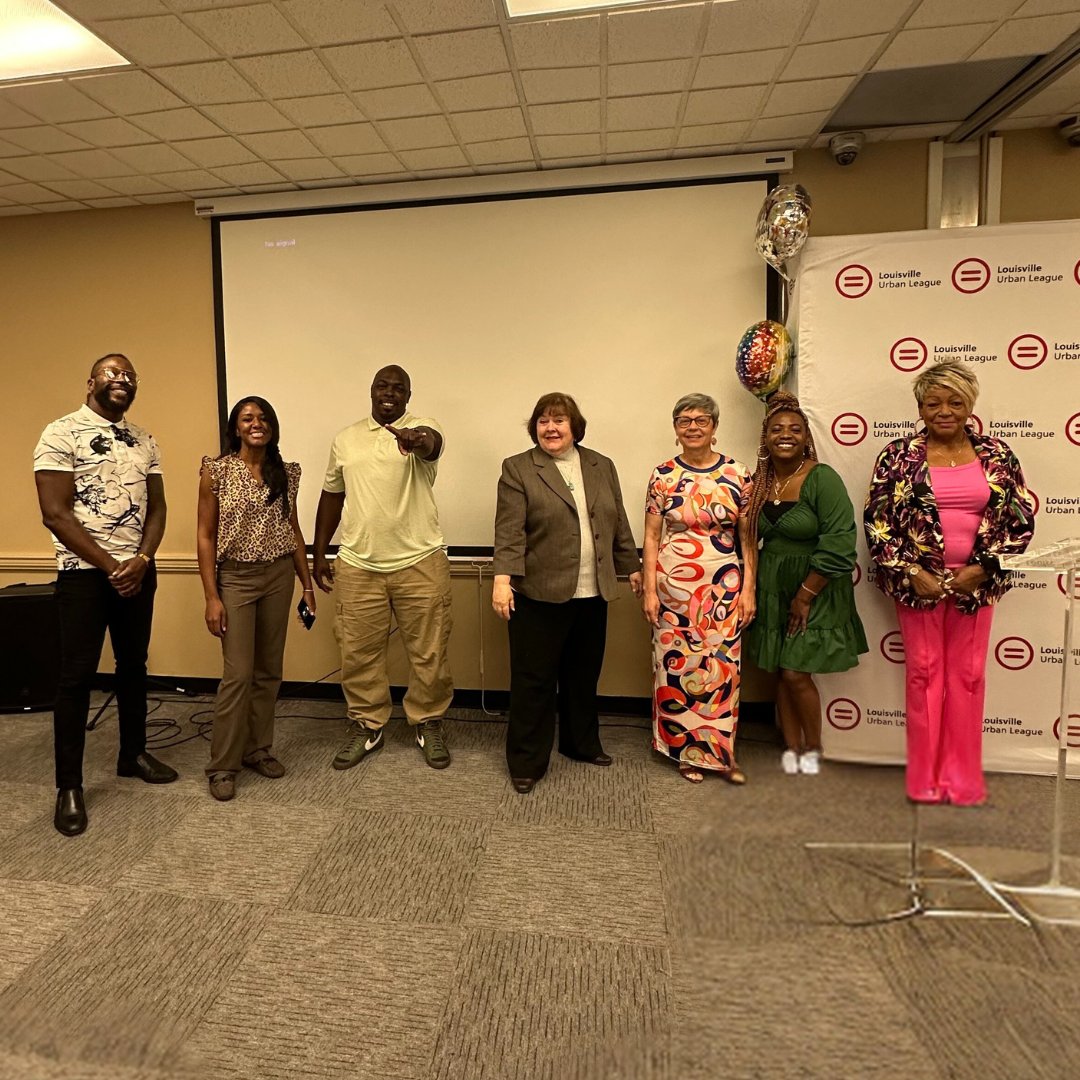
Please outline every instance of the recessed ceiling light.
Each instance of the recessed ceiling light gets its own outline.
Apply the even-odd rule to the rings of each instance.
[[[656,8],[677,5],[686,6],[692,2],[695,6],[701,6],[701,0],[639,0],[504,0],[509,19],[578,14],[594,12],[645,7]],[[733,0],[714,0],[714,2],[733,2]]]
[[[130,65],[129,61],[99,39],[87,29],[47,0],[0,0],[0,81]]]

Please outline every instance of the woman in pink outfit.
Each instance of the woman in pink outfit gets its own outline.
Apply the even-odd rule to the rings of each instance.
[[[1003,440],[976,434],[967,424],[978,393],[978,383],[968,364],[949,360],[926,369],[914,380],[914,391],[924,428],[909,438],[892,442],[877,458],[863,517],[870,551],[876,566],[876,584],[895,600],[906,657],[907,795],[915,802],[981,805],[986,797],[981,758],[986,659],[994,605],[1009,588],[1009,573],[1001,569],[999,557],[1023,552],[1033,533],[1034,501],[1027,490],[1018,460]]]

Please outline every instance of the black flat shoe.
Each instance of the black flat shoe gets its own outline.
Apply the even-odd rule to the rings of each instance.
[[[511,780],[515,791],[521,794],[526,794],[530,792],[536,783],[536,778],[518,778],[512,777]]]
[[[612,756],[606,753],[602,752],[591,759],[582,759],[587,763],[592,765],[605,767],[610,766],[613,762]]]
[[[119,759],[117,763],[117,777],[136,777],[147,783],[157,784],[171,783],[179,778],[178,772],[148,753],[144,752],[131,760]]]
[[[54,818],[54,827],[62,834],[68,836],[78,835],[85,831],[88,823],[84,802],[82,788],[71,788],[69,789],[59,789],[57,797]]]

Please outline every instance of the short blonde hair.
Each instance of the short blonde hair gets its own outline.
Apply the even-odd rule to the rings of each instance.
[[[947,360],[935,364],[919,374],[913,382],[914,395],[920,407],[932,388],[944,388],[960,396],[969,412],[973,410],[979,391],[979,383],[969,364],[959,360]]]

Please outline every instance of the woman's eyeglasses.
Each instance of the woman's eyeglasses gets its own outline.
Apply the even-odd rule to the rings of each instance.
[[[684,430],[694,426],[704,429],[711,425],[713,419],[708,416],[703,416],[689,417],[681,416],[675,419],[675,426],[680,429]]]

